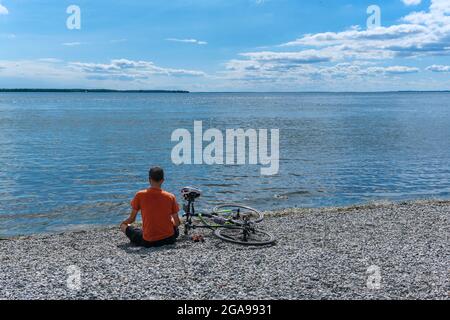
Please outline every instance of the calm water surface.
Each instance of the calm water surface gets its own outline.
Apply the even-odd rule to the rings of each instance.
[[[58,231],[81,228],[87,225],[106,225],[120,222],[128,212],[130,200],[136,191],[146,187],[148,166],[159,163],[167,170],[166,189],[177,194],[183,185],[197,185],[205,191],[199,206],[205,208],[222,201],[240,201],[261,209],[347,205],[383,199],[394,200],[426,198],[450,198],[450,93],[311,94],[64,94],[21,94],[0,94],[0,236]],[[272,177],[262,177],[258,166],[239,166],[173,165],[170,156],[174,144],[170,139],[172,131],[178,128],[192,129],[194,120],[202,120],[204,128],[280,128],[280,173]]]

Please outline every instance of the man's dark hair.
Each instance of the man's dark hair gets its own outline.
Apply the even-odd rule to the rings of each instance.
[[[164,179],[164,173],[163,168],[155,166],[157,167],[152,167],[149,171],[149,178],[154,181],[157,182],[159,182]]]

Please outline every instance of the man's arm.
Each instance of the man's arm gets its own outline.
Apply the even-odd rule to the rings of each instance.
[[[130,215],[129,218],[123,221],[120,226],[120,229],[125,233],[126,230],[128,226],[129,225],[135,222],[137,215],[141,208],[140,209],[139,193],[137,193],[131,202],[131,204],[132,210]]]
[[[124,220],[121,224],[120,227],[123,232],[125,232],[124,229],[126,230],[127,226],[135,222],[136,220],[137,215],[139,211],[134,209],[132,209],[131,213],[128,219]]]
[[[174,213],[176,214],[172,214],[171,217],[173,223],[175,227],[179,227],[181,223],[180,219],[179,218],[178,213]]]
[[[171,219],[173,224],[175,227],[179,227],[181,223],[179,218],[178,213],[180,210],[178,203],[176,200],[175,196],[173,196],[172,211]]]

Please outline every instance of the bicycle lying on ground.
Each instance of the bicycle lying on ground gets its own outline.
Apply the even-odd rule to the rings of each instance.
[[[185,202],[183,208],[185,212],[183,216],[185,218],[184,229],[185,236],[192,230],[203,228],[213,230],[214,235],[220,239],[225,241],[243,245],[260,246],[274,244],[275,240],[273,235],[265,231],[256,228],[256,225],[262,221],[264,217],[260,211],[250,207],[238,204],[222,204],[213,208],[212,212],[208,213],[197,213],[194,206],[195,200],[201,196],[201,190],[191,187],[184,187],[181,192]]]

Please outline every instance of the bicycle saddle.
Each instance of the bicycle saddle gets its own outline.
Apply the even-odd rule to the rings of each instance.
[[[182,187],[181,193],[182,197],[186,200],[193,200],[201,196],[201,190],[198,189],[193,187],[184,187],[183,189]]]

